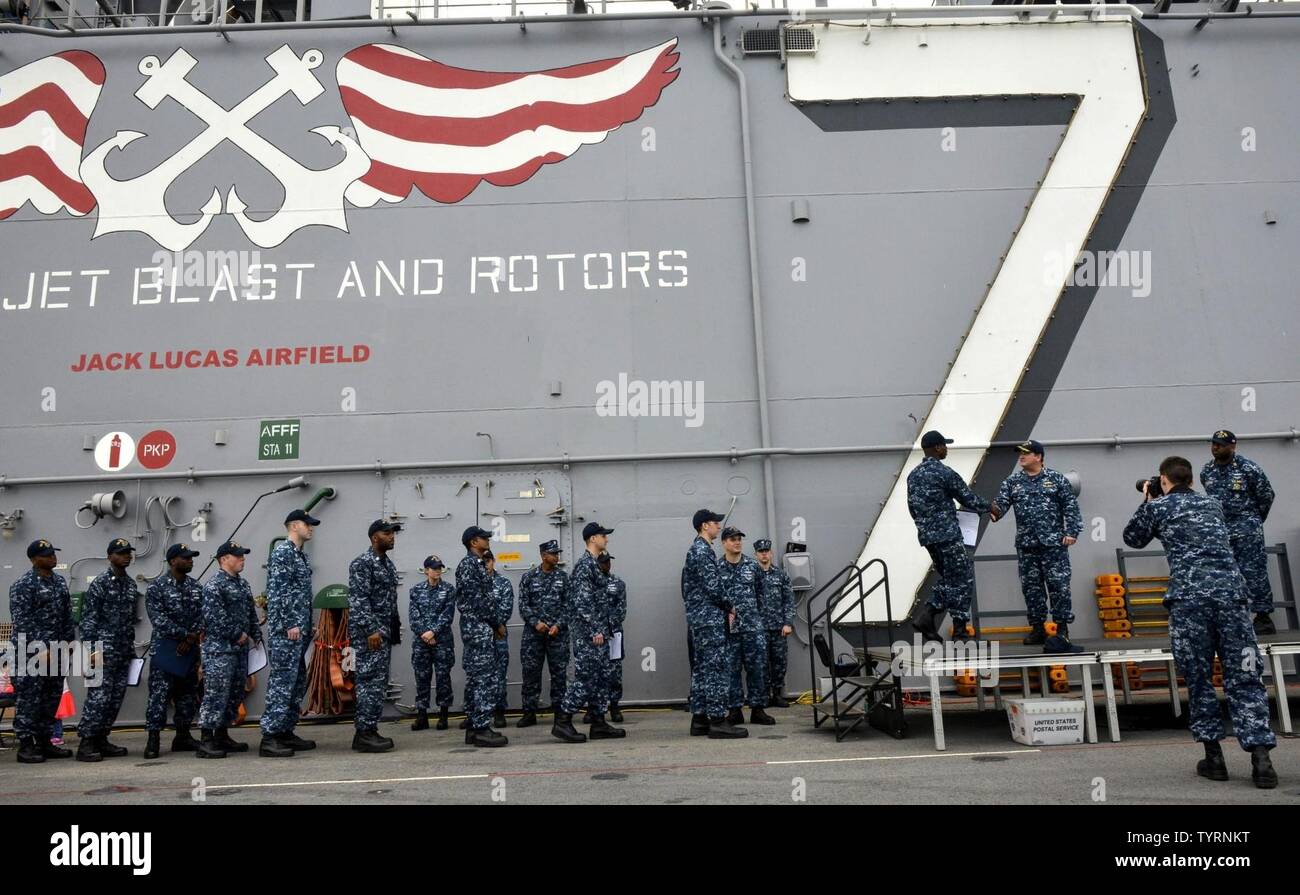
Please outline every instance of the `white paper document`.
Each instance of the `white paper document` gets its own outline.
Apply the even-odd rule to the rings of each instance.
[[[609,660],[616,661],[623,659],[623,636],[622,632],[615,632],[609,640]]]
[[[248,656],[248,665],[246,673],[250,675],[259,671],[268,664],[267,651],[264,644],[256,644],[249,649]]]
[[[964,544],[970,547],[976,547],[979,527],[979,514],[960,510],[956,513]]]

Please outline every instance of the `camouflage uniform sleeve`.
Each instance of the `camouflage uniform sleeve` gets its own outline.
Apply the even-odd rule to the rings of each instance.
[[[1058,492],[1062,515],[1063,526],[1065,535],[1076,538],[1080,535],[1083,525],[1080,506],[1073,489],[1064,475],[1058,475]]]
[[[427,632],[434,631],[434,621],[431,614],[433,608],[432,603],[438,594],[428,586],[427,582],[420,582],[410,588],[408,600],[408,625],[416,638]]]
[[[1007,477],[1002,483],[992,505],[997,511],[1000,518],[1005,516],[1009,510],[1011,505],[1011,477]]]
[[[373,587],[372,576],[366,563],[360,557],[353,560],[349,568],[349,630],[354,638],[358,636],[366,637],[380,631],[380,622],[376,619],[372,607],[372,593]]]
[[[591,584],[587,567],[585,565],[581,568],[575,569],[575,573],[570,579],[568,594],[569,613],[571,620],[581,620],[587,628],[595,627],[595,607]]]
[[[1146,547],[1155,537],[1157,533],[1157,518],[1152,501],[1148,501],[1141,504],[1128,523],[1123,533],[1123,540],[1130,548],[1139,549]]]
[[[70,642],[76,639],[76,625],[73,617],[69,590],[66,581],[60,577],[57,584],[60,594],[62,605],[60,612],[60,639],[66,642]]]
[[[793,626],[795,607],[795,599],[791,581],[787,573],[782,569],[780,573],[782,596],[782,614],[783,624]]]
[[[1209,491],[1208,482],[1208,474],[1211,468],[1212,463],[1206,463],[1201,469],[1199,475],[1199,480],[1202,486],[1207,492]]]
[[[80,625],[82,639],[89,642],[93,642],[102,639],[104,622],[102,615],[104,598],[102,580],[98,576],[88,588],[84,595],[82,605],[82,615]]]
[[[974,493],[958,473],[950,468],[945,466],[947,474],[945,478],[945,493],[951,498],[957,500],[960,504],[968,509],[982,513],[988,512],[990,508],[989,502]]]
[[[252,597],[251,586],[245,579],[240,579],[243,583],[241,589],[247,609],[247,625],[246,632],[254,643],[262,643],[263,636],[255,603]]]
[[[509,594],[509,602],[507,603],[503,597],[502,604],[507,607],[504,617],[499,619],[499,622],[503,624],[507,622],[513,617],[515,597],[513,586],[508,580],[501,576],[503,594]]]
[[[267,580],[267,617],[270,630],[278,632],[286,632],[291,625],[291,610],[289,605],[290,597],[288,585],[292,581],[293,571],[288,562],[288,557],[284,549],[287,541],[279,543],[271,554],[268,565]]]
[[[688,557],[688,567],[703,586],[706,595],[709,601],[729,612],[732,604],[727,596],[720,572],[716,563],[716,559],[709,550],[693,550]]]
[[[533,600],[533,583],[538,576],[536,568],[530,570],[522,577],[518,595],[518,601],[520,614],[527,627],[531,629],[540,621],[537,609]]]
[[[201,592],[202,613],[206,631],[213,639],[224,638],[229,644],[238,639],[230,636],[231,624],[227,614],[225,604],[221,590],[215,578],[204,585]]]
[[[36,621],[34,610],[34,602],[28,588],[22,586],[25,579],[21,578],[10,586],[9,592],[11,620],[15,632],[29,633],[35,630],[34,625]]]
[[[627,607],[626,582],[616,577],[612,580],[616,585],[610,609],[610,616],[611,630],[617,631],[621,630],[626,619]]]
[[[1267,476],[1259,465],[1252,462],[1249,468],[1249,480],[1256,507],[1262,521],[1266,521],[1275,497],[1275,493]]]
[[[184,639],[189,633],[182,625],[168,614],[168,608],[166,603],[167,585],[164,579],[160,578],[149,586],[146,592],[146,609],[153,631],[162,637],[177,640]]]

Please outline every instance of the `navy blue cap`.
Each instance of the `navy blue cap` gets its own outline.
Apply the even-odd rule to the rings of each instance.
[[[55,547],[48,541],[44,539],[39,539],[30,543],[27,549],[27,555],[28,559],[40,556],[53,556],[60,548]]]
[[[397,532],[402,530],[401,524],[396,522],[392,522],[382,519],[377,519],[371,523],[368,529],[368,536],[372,536],[377,533],[382,532]]]
[[[700,509],[693,516],[693,528],[698,531],[703,524],[710,522],[724,522],[725,516],[713,512],[707,509]]]
[[[116,538],[108,543],[107,554],[109,555],[134,552],[136,548],[131,545],[129,541],[123,538]]]
[[[427,569],[437,570],[444,569],[445,565],[441,559],[436,555],[430,555],[423,561],[423,567]]]
[[[584,528],[582,534],[584,542],[594,536],[600,534],[607,535],[613,533],[614,529],[605,528],[596,522],[589,522]]]
[[[756,552],[769,551],[772,549],[772,543],[770,539],[763,538],[756,540],[753,544],[753,548]]]
[[[1016,450],[1025,454],[1033,454],[1044,455],[1045,451],[1043,445],[1036,440],[1030,439],[1016,446]]]
[[[1237,442],[1237,438],[1233,432],[1225,429],[1222,429],[1215,432],[1211,439],[1212,443],[1222,445],[1235,445]]]
[[[558,554],[562,552],[557,540],[550,540],[539,545],[539,552],[542,554]]]
[[[286,517],[284,521],[285,526],[294,521],[301,521],[313,527],[320,525],[320,520],[310,515],[303,509],[294,509]]]
[[[933,447],[942,444],[949,444],[953,443],[953,439],[946,438],[939,432],[935,430],[930,430],[923,434],[921,441],[921,446],[923,449]]]
[[[734,537],[745,538],[745,533],[738,528],[731,526],[727,526],[721,533],[721,540],[727,540]]]
[[[468,546],[469,542],[475,538],[480,537],[489,540],[491,539],[491,532],[484,529],[474,524],[463,531],[461,540],[462,544]]]
[[[218,547],[216,553],[217,559],[228,555],[241,556],[251,553],[250,549],[242,546],[238,543],[233,541],[227,541]]]
[[[171,545],[167,550],[165,556],[167,563],[178,558],[186,558],[193,559],[201,554],[197,551],[191,550],[187,544],[181,543]]]

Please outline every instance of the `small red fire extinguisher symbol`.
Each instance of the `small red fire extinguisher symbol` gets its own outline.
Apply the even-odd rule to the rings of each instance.
[[[120,435],[116,434],[112,438],[109,456],[109,467],[115,469],[120,465],[121,439]]]

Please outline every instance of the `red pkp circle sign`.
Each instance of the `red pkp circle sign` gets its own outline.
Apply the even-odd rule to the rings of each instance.
[[[175,457],[177,446],[174,436],[165,430],[154,430],[143,436],[139,441],[136,448],[136,458],[142,467],[152,470],[161,469],[169,465]]]

